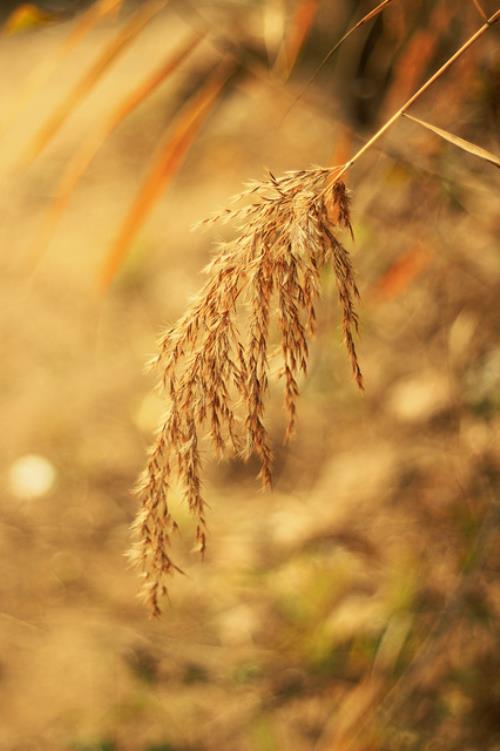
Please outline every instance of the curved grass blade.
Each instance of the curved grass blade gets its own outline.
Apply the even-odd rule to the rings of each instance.
[[[28,150],[25,161],[30,162],[39,155],[84,97],[88,94],[111,65],[126,48],[138,35],[147,24],[151,20],[166,6],[168,0],[150,0],[140,6],[127,23],[104,49],[90,68],[52,114],[36,135]]]
[[[181,46],[168,54],[164,61],[124,98],[84,141],[68,163],[56,189],[55,197],[49,207],[42,229],[40,238],[34,255],[38,258],[42,255],[52,237],[58,223],[67,206],[75,188],[99,149],[103,143],[121,123],[127,117],[172,74],[197,46],[201,41],[204,35],[200,32],[193,32]]]
[[[334,54],[347,39],[356,31],[380,13],[388,5],[393,1],[391,0],[382,0],[377,6],[370,11],[350,28],[327,53],[314,72],[295,99],[290,108],[291,109],[300,101],[306,91],[315,79]]]
[[[433,132],[445,140],[463,150],[473,155],[491,163],[497,167],[500,167],[500,158],[494,154],[481,147],[438,127],[426,122],[407,113],[403,113],[405,117],[415,122],[425,128]]]
[[[103,288],[107,288],[115,275],[132,241],[151,210],[156,200],[168,182],[178,170],[198,132],[218,98],[235,68],[233,63],[222,62],[216,69],[201,89],[188,101],[174,125],[173,129],[169,128],[166,139],[153,159],[148,173],[132,205],[104,262],[100,275],[100,283]]]

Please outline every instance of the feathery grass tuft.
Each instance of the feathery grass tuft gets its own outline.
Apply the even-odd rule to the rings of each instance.
[[[294,171],[277,178],[271,173],[263,182],[253,182],[232,200],[254,199],[252,203],[217,213],[204,223],[235,221],[239,233],[233,241],[222,245],[220,253],[208,267],[209,280],[186,314],[163,337],[154,364],[163,369],[162,386],[170,405],[137,490],[142,504],[133,526],[137,539],[130,553],[131,560],[141,569],[144,580],[143,595],[153,615],[160,615],[160,597],[166,593],[166,576],[180,570],[170,556],[170,537],[178,527],[169,510],[168,491],[172,482],[179,481],[189,508],[197,521],[196,540],[202,555],[206,546],[205,502],[201,492],[199,441],[207,430],[217,454],[223,457],[227,451],[246,459],[255,454],[261,463],[260,478],[264,487],[271,486],[272,453],[264,416],[269,377],[270,320],[276,306],[278,313],[287,420],[286,440],[295,428],[298,377],[308,369],[308,338],[314,333],[320,269],[329,263],[333,266],[343,315],[342,323],[345,342],[356,384],[364,388],[354,340],[359,324],[354,302],[359,296],[349,254],[336,235],[338,227],[351,229],[349,200],[342,177],[473,44],[500,19],[500,8],[409,98],[345,164],[339,167]],[[238,308],[246,303],[248,310],[247,330],[242,334]],[[384,0],[360,24],[382,10],[391,0]]]
[[[339,228],[351,229],[349,199],[343,182],[326,189],[332,170],[322,168],[290,172],[277,179],[271,172],[263,182],[253,182],[233,200],[252,199],[245,206],[223,210],[203,223],[234,221],[239,231],[235,240],[224,244],[206,270],[210,278],[185,315],[161,338],[159,352],[152,364],[162,372],[162,388],[168,401],[168,411],[150,455],[138,488],[142,506],[133,525],[136,541],[130,555],[144,576],[143,595],[153,615],[160,615],[160,597],[166,593],[166,576],[180,570],[171,557],[171,535],[178,527],[170,512],[168,494],[171,483],[178,482],[196,523],[196,542],[202,555],[206,545],[205,503],[201,490],[200,440],[207,433],[218,456],[232,454],[246,459],[255,454],[261,465],[259,476],[264,487],[271,486],[272,452],[265,420],[266,395],[269,381],[270,324],[277,309],[287,421],[286,440],[292,435],[295,425],[299,374],[307,372],[309,339],[315,331],[315,306],[319,293],[320,269],[330,263],[336,278],[346,346],[356,384],[364,387],[353,338],[359,327],[354,301],[359,297],[349,254],[337,236]],[[247,310],[247,322],[240,314],[243,307]]]

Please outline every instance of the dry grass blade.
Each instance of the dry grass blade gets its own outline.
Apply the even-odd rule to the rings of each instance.
[[[371,149],[374,145],[410,107],[416,101],[450,68],[463,56],[465,52],[481,38],[500,19],[500,9],[498,9],[473,35],[466,40],[456,52],[449,57],[445,62],[376,132],[351,158],[340,170],[332,174],[327,186],[328,191],[336,181],[340,180],[345,174],[365,153]]]
[[[500,160],[497,156],[483,148],[451,133],[407,113],[403,113],[405,117],[431,131],[448,142],[473,155],[491,163],[497,167],[500,167]]]
[[[44,63],[35,67],[32,75],[28,80],[25,87],[16,97],[13,101],[13,105],[2,124],[0,133],[3,133],[26,108],[31,100],[43,87],[65,59],[70,55],[80,42],[98,22],[107,16],[115,13],[122,6],[122,0],[101,0],[92,5],[81,16],[62,45],[53,57],[49,57]]]
[[[202,35],[198,32],[193,32],[188,38],[174,53],[169,53],[164,61],[138,86],[127,95],[109,115],[84,141],[68,163],[56,189],[55,197],[49,208],[35,253],[36,259],[40,256],[47,246],[76,186],[102,144],[122,122],[129,115],[159,86],[170,76],[196,47],[202,39]]]
[[[337,237],[338,227],[351,229],[349,199],[341,177],[444,72],[450,68],[500,17],[499,9],[447,60],[369,140],[346,164],[335,168],[296,171],[277,178],[271,172],[265,181],[251,183],[233,201],[252,200],[242,207],[222,210],[206,222],[235,221],[239,233],[233,241],[222,244],[220,253],[208,267],[209,280],[185,315],[161,338],[159,353],[152,363],[163,370],[161,384],[169,406],[137,488],[141,506],[133,526],[135,541],[129,558],[140,569],[144,582],[142,593],[153,615],[160,615],[160,599],[166,592],[166,578],[178,569],[171,556],[171,534],[178,528],[169,506],[169,491],[172,483],[180,484],[185,500],[196,521],[196,541],[202,554],[206,545],[205,503],[201,490],[200,441],[206,431],[218,456],[228,451],[247,459],[253,453],[261,463],[260,477],[265,487],[271,483],[272,454],[265,422],[265,404],[269,378],[270,327],[274,300],[278,313],[288,437],[294,430],[300,374],[307,371],[309,337],[314,333],[320,270],[327,262],[333,266],[342,312],[344,337],[354,377],[359,387],[364,388],[353,337],[359,325],[354,303],[359,296],[349,254]],[[249,314],[244,336],[240,333],[238,310],[245,303]],[[167,147],[167,173],[171,157]],[[380,11],[387,1],[371,12]]]
[[[228,452],[246,459],[254,454],[261,464],[260,478],[264,487],[271,485],[272,452],[264,417],[270,372],[271,322],[276,309],[281,350],[280,374],[283,379],[288,438],[294,430],[300,376],[307,371],[310,337],[314,334],[321,268],[328,264],[333,270],[337,283],[345,342],[355,379],[359,387],[363,385],[353,337],[359,325],[354,302],[359,296],[348,252],[338,238],[338,228],[351,228],[349,200],[343,183],[338,183],[326,194],[325,189],[331,170],[321,168],[288,173],[250,184],[234,201],[247,200],[246,205],[216,213],[204,223],[234,221],[238,234],[232,242],[225,243],[206,271],[210,278],[189,310],[162,338],[154,364],[162,371],[161,384],[168,403],[167,414],[137,489],[142,505],[133,527],[136,541],[130,556],[144,576],[143,595],[153,615],[160,614],[160,596],[166,592],[166,577],[178,568],[171,558],[170,537],[177,526],[170,512],[168,495],[171,484],[177,482],[196,521],[196,541],[202,554],[205,548],[205,502],[201,492],[200,442],[206,432],[217,455],[223,456]],[[249,319],[242,324],[238,314],[244,305]]]
[[[288,77],[291,74],[304,43],[309,33],[317,13],[319,6],[319,0],[302,0],[298,4],[294,17],[292,21],[288,37],[284,42],[278,54],[275,65],[275,70],[284,77]]]
[[[202,88],[187,104],[175,124],[173,130],[169,130],[166,140],[154,158],[150,171],[140,189],[132,206],[125,219],[116,239],[105,260],[100,278],[103,288],[107,287],[116,273],[132,240],[147,216],[159,194],[178,169],[196,135],[219,96],[226,82],[234,69],[233,64],[222,63]]]
[[[109,16],[115,16],[123,4],[123,0],[98,0],[98,2],[93,3],[78,19],[75,26],[62,47],[61,52],[67,53],[100,21]]]
[[[373,715],[372,710],[378,703],[383,695],[384,686],[379,676],[374,673],[362,681],[340,702],[336,712],[326,724],[311,751],[364,751],[368,746],[365,738],[357,739],[367,718]]]
[[[382,12],[387,5],[393,1],[391,0],[381,0],[383,1],[370,11],[347,31],[329,51],[325,56],[294,101],[292,106],[295,106],[303,96],[305,92],[314,81],[324,67],[339,48],[351,35],[368,22]]]
[[[56,109],[44,126],[38,131],[25,156],[25,160],[29,162],[38,156],[48,143],[59,130],[72,112],[97,83],[105,72],[117,58],[138,35],[150,20],[156,16],[166,5],[169,0],[150,0],[140,6],[124,27],[102,52],[87,72]]]

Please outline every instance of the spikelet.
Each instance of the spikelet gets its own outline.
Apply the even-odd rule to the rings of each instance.
[[[142,505],[133,526],[136,540],[130,555],[144,577],[143,595],[153,615],[160,614],[160,597],[165,594],[167,575],[180,570],[171,558],[171,537],[177,527],[169,508],[168,494],[171,481],[181,485],[184,498],[196,521],[197,547],[203,555],[206,544],[205,502],[201,493],[199,441],[207,432],[217,455],[256,456],[260,463],[260,478],[264,488],[271,485],[272,451],[265,423],[265,402],[269,378],[270,322],[277,308],[287,420],[286,440],[292,435],[295,425],[299,375],[307,371],[309,338],[315,333],[315,307],[319,292],[320,269],[330,263],[337,281],[344,337],[355,380],[360,388],[364,388],[353,337],[359,325],[354,303],[359,296],[349,255],[336,235],[339,226],[351,230],[349,201],[344,183],[331,183],[332,170],[320,168],[290,172],[278,178],[271,173],[261,182],[253,182],[233,201],[252,200],[242,207],[227,209],[205,220],[204,224],[233,221],[239,231],[235,240],[225,244],[207,268],[208,281],[184,316],[162,336],[154,364],[162,374],[161,383],[169,408],[151,451],[137,490]]]

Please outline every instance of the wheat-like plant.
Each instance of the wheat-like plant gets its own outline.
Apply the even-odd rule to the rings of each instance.
[[[320,168],[290,172],[277,179],[271,172],[265,180],[251,183],[233,201],[248,201],[243,207],[227,209],[211,217],[205,223],[234,221],[239,232],[234,240],[221,245],[219,253],[208,267],[209,280],[185,315],[163,337],[154,364],[162,370],[162,388],[168,400],[168,410],[138,486],[142,506],[133,525],[136,541],[129,555],[144,577],[143,595],[153,615],[160,615],[160,597],[166,593],[166,576],[180,570],[171,558],[171,535],[178,527],[169,509],[169,488],[174,481],[181,485],[186,502],[196,521],[196,542],[202,555],[206,546],[205,502],[201,492],[199,441],[207,431],[218,456],[228,452],[246,459],[254,453],[261,463],[260,478],[265,488],[271,485],[272,452],[264,417],[269,375],[270,328],[273,312],[277,309],[287,419],[286,440],[294,431],[299,374],[307,369],[309,338],[314,334],[320,270],[327,264],[333,266],[342,313],[343,333],[355,381],[364,388],[353,336],[359,327],[354,301],[359,297],[349,254],[338,237],[340,228],[351,229],[349,200],[342,177],[407,111],[500,17],[500,8],[389,118],[346,164],[336,168]],[[424,122],[416,120],[451,142],[485,160],[499,164],[497,156]],[[383,1],[373,12],[378,12],[388,3]],[[247,317],[239,315],[245,306]]]
[[[364,387],[353,337],[359,325],[354,303],[359,294],[354,278],[350,256],[338,237],[341,227],[351,230],[349,200],[344,182],[336,182],[328,189],[333,170],[322,168],[298,171],[252,183],[234,201],[251,198],[253,202],[212,215],[205,223],[234,221],[239,229],[235,240],[221,245],[218,254],[205,270],[210,278],[185,315],[162,338],[154,363],[162,372],[162,388],[168,400],[168,411],[138,486],[142,506],[133,525],[137,539],[130,556],[141,569],[144,579],[143,594],[154,616],[160,614],[159,597],[166,593],[165,578],[178,568],[171,558],[170,539],[177,526],[169,507],[169,487],[179,481],[188,507],[196,519],[196,544],[202,554],[206,544],[205,502],[201,491],[200,440],[206,431],[219,457],[229,453],[246,458],[256,454],[260,462],[260,478],[265,488],[271,485],[272,451],[265,421],[265,402],[269,376],[270,325],[276,309],[277,314],[287,418],[286,439],[291,436],[295,424],[299,374],[307,372],[308,340],[314,334],[320,270],[329,263],[335,274],[342,313],[342,327],[354,377],[359,387]]]

